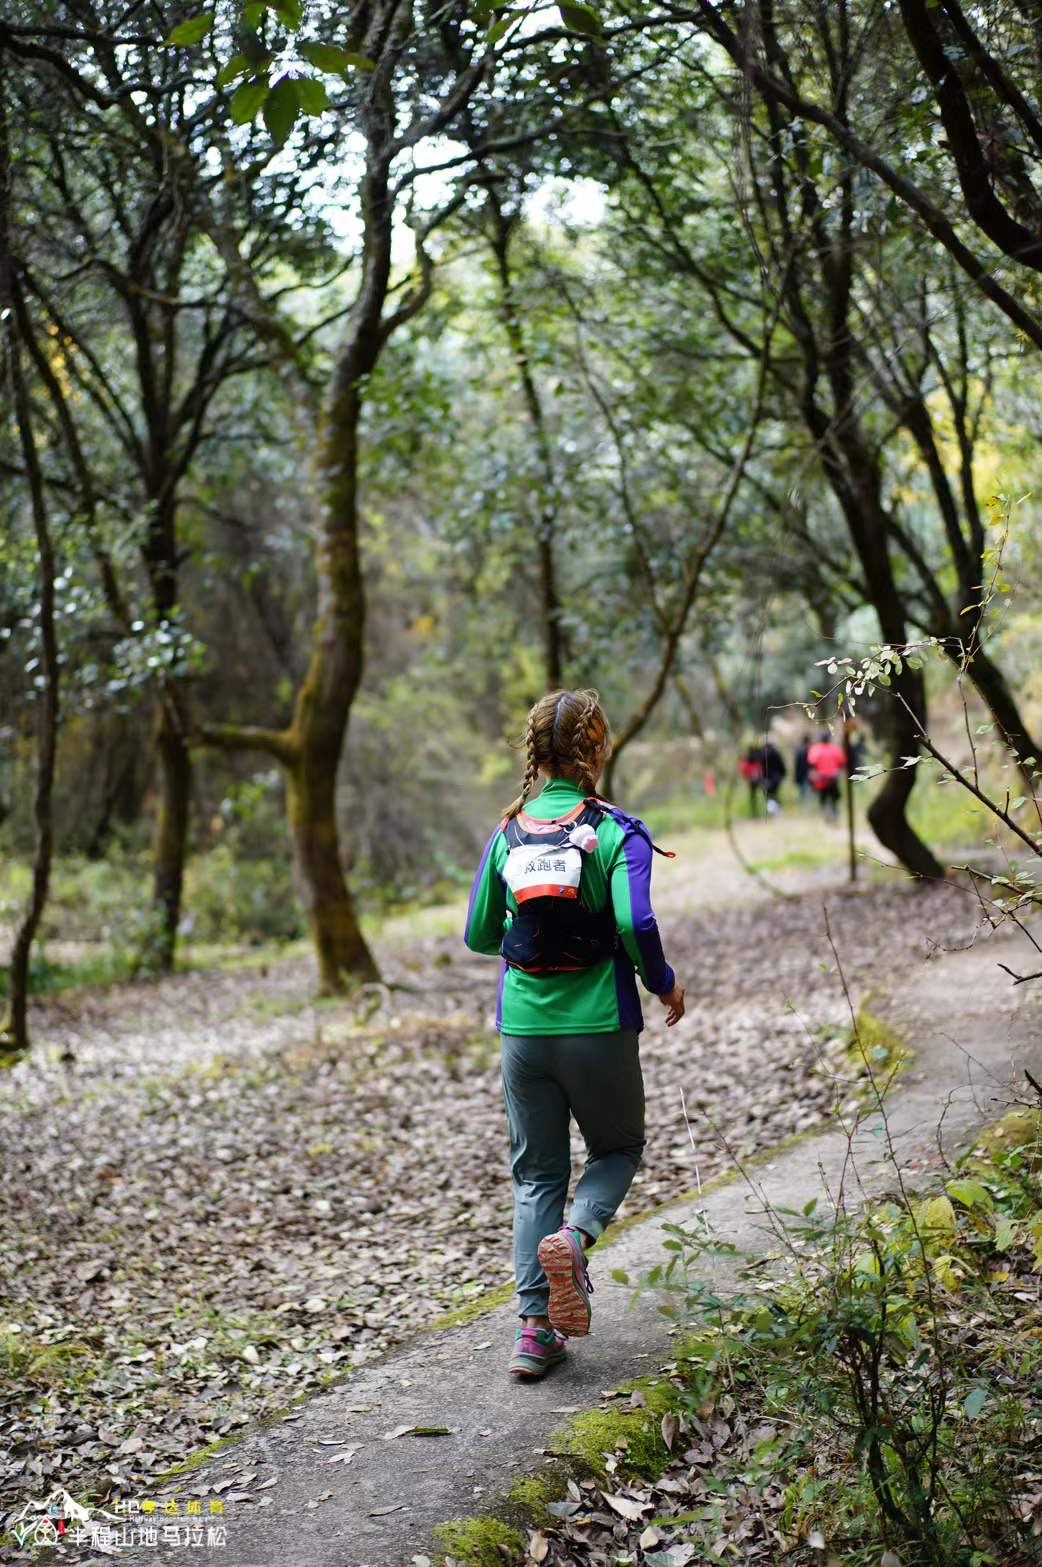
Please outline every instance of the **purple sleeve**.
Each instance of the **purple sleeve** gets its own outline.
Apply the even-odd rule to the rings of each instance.
[[[676,982],[674,971],[665,959],[657,923],[650,901],[652,854],[650,842],[637,831],[626,831],[611,876],[611,890],[617,925],[625,948],[636,967],[642,982],[649,991],[660,996],[672,990]]]
[[[503,933],[506,908],[504,885],[495,864],[494,849],[503,824],[499,824],[493,831],[485,847],[472,885],[464,934],[465,945],[473,951],[490,955],[498,954]]]

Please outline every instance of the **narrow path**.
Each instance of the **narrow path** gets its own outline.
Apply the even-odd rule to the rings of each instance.
[[[184,1497],[222,1495],[228,1542],[220,1557],[224,1567],[266,1567],[291,1561],[305,1567],[396,1567],[431,1546],[430,1529],[441,1520],[482,1510],[520,1474],[537,1469],[549,1437],[576,1409],[596,1404],[600,1390],[654,1369],[668,1344],[665,1325],[647,1296],[633,1309],[630,1290],[611,1281],[611,1268],[635,1274],[661,1258],[662,1222],[689,1222],[699,1208],[720,1231],[743,1247],[769,1246],[762,1204],[798,1206],[850,1176],[848,1140],[835,1128],[810,1137],[754,1167],[752,1187],[741,1179],[718,1188],[696,1204],[675,1205],[625,1231],[595,1264],[595,1334],[574,1345],[567,1365],[541,1383],[515,1388],[503,1368],[515,1318],[511,1305],[496,1309],[463,1327],[421,1336],[412,1346],[358,1373],[280,1422],[252,1433],[168,1490]],[[1018,947],[998,935],[916,967],[882,1006],[905,1033],[917,1057],[893,1091],[888,1112],[889,1136],[900,1167],[912,1180],[966,1142],[975,1127],[997,1116],[1010,1103],[1025,1066],[1042,1075],[1042,990],[1013,987],[998,960],[1017,962]],[[854,1149],[857,1178],[867,1192],[884,1190],[895,1180],[878,1116],[862,1124]],[[121,1552],[126,1567],[141,1567],[183,1552],[185,1547],[161,1541],[157,1546]],[[425,1437],[391,1434],[410,1425],[448,1426],[451,1435]]]

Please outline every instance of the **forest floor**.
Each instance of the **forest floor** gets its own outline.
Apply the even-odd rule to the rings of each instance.
[[[0,1266],[5,1283],[0,1305],[0,1513],[58,1485],[89,1499],[147,1494],[170,1466],[384,1355],[428,1327],[508,1292],[510,1194],[492,1015],[497,967],[461,947],[462,903],[385,922],[377,952],[387,984],[335,1003],[313,1003],[307,959],[264,959],[150,983],[54,997],[35,1009],[36,1053],[0,1079]],[[933,953],[973,942],[978,904],[965,888],[926,888],[868,865],[857,889],[842,884],[842,837],[827,864],[786,864],[784,822],[743,824],[743,852],[776,862],[771,878],[791,896],[775,900],[738,871],[723,834],[701,833],[676,844],[682,856],[656,872],[656,899],[668,953],[688,987],[688,1017],[668,1034],[652,999],[643,1046],[651,1140],[623,1216],[663,1205],[746,1157],[823,1124],[838,1101],[858,1090],[845,1048],[849,1019],[823,914],[853,995],[887,994]],[[270,1476],[241,1473],[211,1491],[262,1508]],[[411,1353],[422,1380],[424,1349]],[[508,1343],[482,1346],[502,1357]]]

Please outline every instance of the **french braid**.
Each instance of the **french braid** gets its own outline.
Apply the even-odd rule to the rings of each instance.
[[[576,693],[577,697],[584,694],[586,701],[575,717],[571,735],[568,760],[576,775],[575,779],[588,795],[595,793],[596,785],[592,770],[593,759],[603,730],[596,723],[596,715],[599,709],[597,693],[591,691],[584,693]]]
[[[518,747],[524,749],[526,758],[520,794],[505,813],[508,819],[519,814],[532,792],[540,769],[553,778],[567,778],[589,794],[595,793],[594,761],[598,751],[610,747],[610,732],[607,719],[595,689],[551,691],[532,707],[528,715],[524,735]]]
[[[539,771],[539,764],[536,753],[536,719],[539,703],[529,713],[523,738],[521,742],[525,750],[526,758],[520,794],[507,810],[506,817],[511,818],[519,814],[532,791]]]

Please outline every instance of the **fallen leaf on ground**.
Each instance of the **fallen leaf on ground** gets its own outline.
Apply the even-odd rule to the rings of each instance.
[[[71,1331],[88,1347],[49,1425],[32,1410],[33,1385],[13,1389],[16,1403],[3,1409],[0,1492],[13,1510],[39,1492],[41,1475],[59,1474],[71,1493],[141,1494],[147,1453],[171,1464],[267,1415],[292,1425],[306,1418],[299,1407],[283,1415],[287,1384],[304,1396],[321,1391],[327,1378],[373,1361],[458,1302],[455,1290],[509,1280],[509,1175],[504,1158],[500,1076],[489,1021],[497,975],[479,959],[445,967],[445,981],[396,1004],[394,1032],[385,1001],[360,1034],[350,1005],[331,1002],[317,1056],[310,1010],[311,959],[293,956],[260,969],[211,969],[35,1000],[38,1030],[52,1048],[0,1075],[0,1276],[17,1279],[22,1333],[44,1352]],[[835,1099],[835,1074],[821,1071],[802,1018],[828,1016],[835,999],[818,897],[797,898],[766,943],[760,904],[696,905],[687,896],[660,912],[668,951],[700,973],[682,1031],[651,1021],[646,1079],[658,1129],[630,1191],[630,1211],[658,1206],[693,1181],[695,1159],[703,1181],[721,1172],[729,1145],[742,1158],[823,1123]],[[921,889],[876,885],[832,906],[833,933],[855,988],[884,971],[896,982],[916,961],[918,931],[928,926],[934,947],[964,937],[963,893],[939,888],[917,913]],[[414,1170],[437,1159],[446,1123],[455,1127],[452,1186],[415,1186]],[[404,960],[428,974],[457,938],[410,935]],[[171,1278],[152,1258],[180,1255],[185,1318],[170,1349]],[[145,1444],[115,1475],[104,1445],[118,1448],[132,1432]],[[338,1415],[400,1412],[375,1395],[366,1403],[330,1403]],[[676,1090],[698,1087],[694,1150]],[[216,1289],[230,1328],[226,1347],[215,1342],[209,1304]],[[64,1198],[42,1227],[31,1194],[61,1189]],[[388,940],[379,955],[388,975],[399,978],[404,955]],[[75,1046],[74,1094],[59,1055]],[[779,977],[801,1011],[779,1011]],[[59,1327],[51,1315],[55,1298],[72,1282]],[[350,1167],[349,1187],[323,1173]],[[97,934],[85,929],[66,933],[89,944]],[[225,1215],[216,1247],[213,1214]],[[213,1203],[200,1200],[212,1175]],[[273,1138],[272,1094],[280,1109]]]
[[[604,1499],[607,1505],[625,1519],[629,1521],[639,1521],[648,1510],[651,1505],[650,1501],[638,1502],[626,1497],[618,1495],[605,1495]]]

